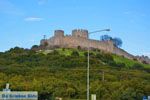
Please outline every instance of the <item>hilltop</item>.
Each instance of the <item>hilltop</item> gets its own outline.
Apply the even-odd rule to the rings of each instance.
[[[133,60],[133,59],[138,60],[138,61],[146,64],[150,64],[150,59],[146,56],[135,56],[120,48],[119,49],[119,44],[122,42],[121,39],[117,38],[113,38],[106,35],[103,36],[102,40],[98,41],[100,40],[91,39],[89,38],[89,34],[88,30],[84,29],[75,29],[74,31],[73,29],[71,35],[65,35],[63,30],[55,30],[54,32],[54,36],[53,36],[48,39],[47,40],[45,35],[44,34],[44,39],[41,40],[39,46],[36,46],[32,49],[39,50],[48,50],[54,48],[75,48],[73,49],[79,48],[84,49],[88,49],[88,48],[92,50],[93,49],[98,49],[104,51],[108,53],[112,53],[120,56],[124,56],[126,58]],[[109,31],[109,29],[104,29],[106,30],[100,30],[103,31]]]
[[[2,90],[7,82],[9,82],[13,91],[29,91],[34,90],[39,92],[39,100],[43,100],[45,99],[52,100],[56,97],[62,97],[66,100],[85,100],[86,96],[86,84],[87,52],[86,50],[61,48],[56,49],[48,50],[35,51],[16,47],[9,50],[5,52],[0,52],[0,89]],[[106,100],[141,100],[143,95],[150,95],[150,65],[146,64],[142,64],[135,60],[131,60],[114,54],[108,53],[98,50],[91,50],[90,53],[90,94],[97,94],[97,99]]]

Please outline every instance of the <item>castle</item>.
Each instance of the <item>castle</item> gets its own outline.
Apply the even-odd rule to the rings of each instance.
[[[45,46],[47,49],[52,48],[60,47],[61,48],[77,48],[79,47],[85,49],[89,48],[92,49],[92,48],[99,49],[103,51],[115,54],[126,57],[126,58],[131,59],[135,59],[135,56],[132,55],[122,49],[118,48],[119,47],[114,46],[113,42],[111,40],[107,41],[101,41],[97,40],[89,39],[89,35],[88,30],[80,29],[74,29],[76,30],[72,30],[72,35],[64,35],[64,31],[62,30],[55,30],[54,32],[54,36],[48,39],[42,39],[40,43],[41,46]],[[149,63],[150,63],[150,62],[146,62]]]

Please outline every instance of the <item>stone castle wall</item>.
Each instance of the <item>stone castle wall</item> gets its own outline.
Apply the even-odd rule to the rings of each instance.
[[[114,45],[113,52],[113,53],[118,55],[123,56],[129,59],[133,59],[136,58],[132,55],[128,53],[124,50],[116,47]]]
[[[126,57],[126,58],[131,59],[136,59],[141,62],[144,62],[150,64],[150,59],[146,57],[136,57],[130,54],[122,49],[115,47],[112,41],[103,41],[93,40],[88,38],[88,34],[89,34],[87,30],[80,29],[76,29],[72,31],[72,35],[66,36],[64,35],[64,31],[62,30],[55,30],[54,35],[55,36],[48,38],[50,39],[42,39],[40,45],[45,47],[48,49],[51,48],[59,47],[70,48],[76,48],[80,47],[84,49],[91,48],[99,49],[104,51],[107,52],[115,54]]]
[[[86,48],[90,47],[91,48],[95,48],[108,52],[123,56],[127,58],[132,59],[134,58],[134,56],[121,49],[114,46],[112,41],[103,41],[93,40],[88,38],[88,31],[86,30],[74,30],[72,31],[72,35],[68,36],[64,36],[64,31],[60,30],[56,30],[54,33],[54,36],[46,40],[41,40],[41,45],[43,45],[45,41],[48,43],[47,48],[56,47],[74,48],[76,48],[80,46],[82,48]]]
[[[111,52],[113,48],[113,43],[112,43],[108,41],[102,41],[104,42],[100,41],[93,40],[82,38],[70,36],[67,36],[63,38],[63,46],[66,47],[73,47],[77,48],[79,46],[82,48],[88,48],[88,47],[92,48],[96,48],[107,51],[107,52]]]

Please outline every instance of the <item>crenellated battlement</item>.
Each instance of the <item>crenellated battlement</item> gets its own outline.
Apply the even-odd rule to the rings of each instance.
[[[72,30],[72,36],[76,37],[87,38],[88,40],[88,30],[82,29],[76,29]]]

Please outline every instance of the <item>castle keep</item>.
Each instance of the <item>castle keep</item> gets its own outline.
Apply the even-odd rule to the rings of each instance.
[[[65,37],[64,32],[63,30],[55,30],[54,35],[54,36],[48,39],[45,39],[41,40],[41,45],[45,45],[43,44],[47,43],[46,48],[60,47],[65,48],[76,48],[80,47],[84,49],[85,48],[86,50],[89,46],[90,49],[93,48],[102,50],[108,52],[116,54],[121,55],[130,59],[134,58],[133,57],[132,55],[119,48],[115,47],[112,41],[101,41],[97,40],[89,39],[88,32],[88,30],[78,29],[74,29],[76,30],[72,30],[72,35],[66,35]]]

